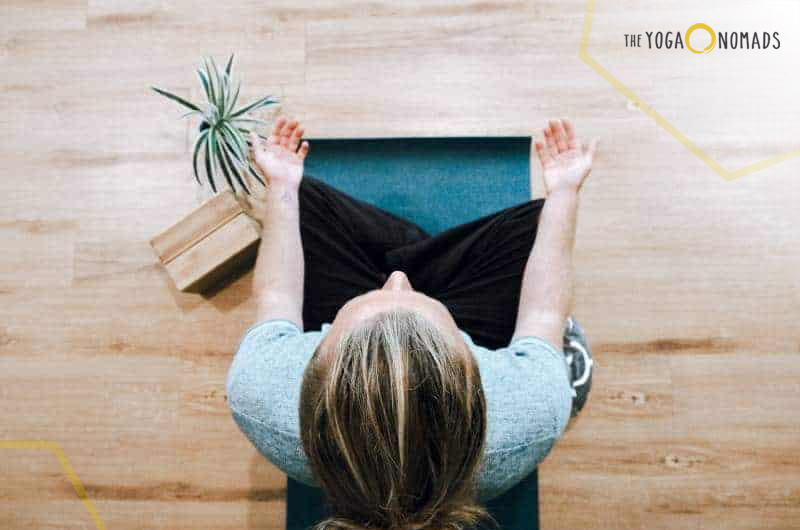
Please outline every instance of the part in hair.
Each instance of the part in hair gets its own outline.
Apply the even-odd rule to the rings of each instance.
[[[363,322],[326,351],[319,347],[305,370],[300,397],[300,423],[304,450],[334,515],[318,524],[316,530],[381,528],[386,529],[423,530],[464,529],[493,518],[476,501],[474,480],[485,442],[486,426],[486,406],[477,363],[464,343],[455,343],[419,313],[403,310],[381,313]]]

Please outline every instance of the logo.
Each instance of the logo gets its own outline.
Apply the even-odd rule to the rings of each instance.
[[[714,32],[711,27],[706,24],[702,23],[697,23],[692,26],[687,30],[686,35],[686,45],[689,50],[696,54],[708,53],[715,48],[716,42],[716,36]],[[695,49],[691,47],[690,40],[691,34],[697,29],[702,29],[706,31],[710,34],[711,38],[711,42],[704,50],[700,51]]]
[[[589,52],[589,45],[597,0],[588,0],[578,55],[580,59],[626,98],[635,106],[695,155],[705,164],[726,181],[730,181],[746,176],[800,156],[800,146],[774,155],[755,163],[730,171],[724,167],[690,139],[608,70],[594,57]],[[660,47],[664,54],[670,53],[662,50],[687,49],[685,36],[692,40],[687,57],[695,57],[721,49],[723,53],[755,46],[764,49],[776,50],[782,46],[778,32],[742,32],[718,31],[698,25],[688,25],[689,29],[683,34],[666,32],[648,32],[648,34],[625,34],[625,47]],[[774,56],[786,54],[760,51],[747,52],[754,56],[762,56],[765,52]],[[772,28],[746,26],[737,29],[763,30]],[[793,42],[790,45],[790,51],[797,44]],[[729,61],[724,61],[720,66],[725,67]],[[774,64],[771,57],[766,63]]]
[[[749,50],[758,49],[763,50],[780,48],[779,32],[757,31],[748,32],[744,31],[720,31],[716,32],[706,23],[696,23],[688,28],[683,37],[680,31],[653,31],[645,32],[647,49],[686,49],[695,54],[706,54],[717,48],[721,50]],[[692,34],[697,30],[703,30],[698,33],[706,32],[710,37],[710,42],[704,49],[698,49],[692,46],[690,41]],[[624,34],[625,42],[625,47],[643,48],[642,34]]]

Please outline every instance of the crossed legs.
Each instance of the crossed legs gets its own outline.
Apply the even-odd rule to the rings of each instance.
[[[304,320],[307,329],[318,329],[323,323],[332,321],[340,307],[351,298],[367,291],[380,288],[391,271],[400,269],[407,274],[414,288],[441,301],[451,312],[457,324],[481,346],[496,348],[507,345],[513,335],[523,271],[535,238],[539,214],[544,203],[543,199],[526,202],[431,236],[411,222],[341,192],[312,177],[304,177],[300,189],[300,224],[306,267],[304,305]]]

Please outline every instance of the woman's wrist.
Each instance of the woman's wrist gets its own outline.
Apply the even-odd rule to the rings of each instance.
[[[289,204],[297,202],[299,186],[292,184],[268,184],[266,191],[266,195],[268,203],[276,203]]]
[[[568,230],[572,230],[576,221],[576,217],[579,206],[579,192],[573,189],[564,188],[553,190],[546,198],[545,208],[546,214],[543,210],[543,216],[547,217],[549,221],[554,221],[558,226],[567,227],[573,227]]]
[[[261,231],[267,229],[269,225],[278,222],[283,218],[295,220],[299,214],[299,207],[298,188],[294,186],[270,185],[260,192],[257,200],[250,200],[247,212],[260,226]]]
[[[548,191],[547,199],[560,198],[577,201],[579,196],[579,188],[573,187],[569,187],[565,186],[553,189]]]

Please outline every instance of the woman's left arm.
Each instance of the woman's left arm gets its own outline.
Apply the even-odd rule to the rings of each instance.
[[[253,286],[257,302],[257,320],[286,319],[303,329],[302,309],[303,305],[304,259],[299,226],[299,186],[303,173],[304,160],[309,148],[308,141],[302,141],[303,131],[296,120],[289,121],[285,118],[280,118],[275,125],[272,133],[266,141],[251,133],[251,155],[257,167],[266,178],[266,187],[251,181],[251,195],[248,199],[251,213],[262,225],[261,241],[255,268]]]

